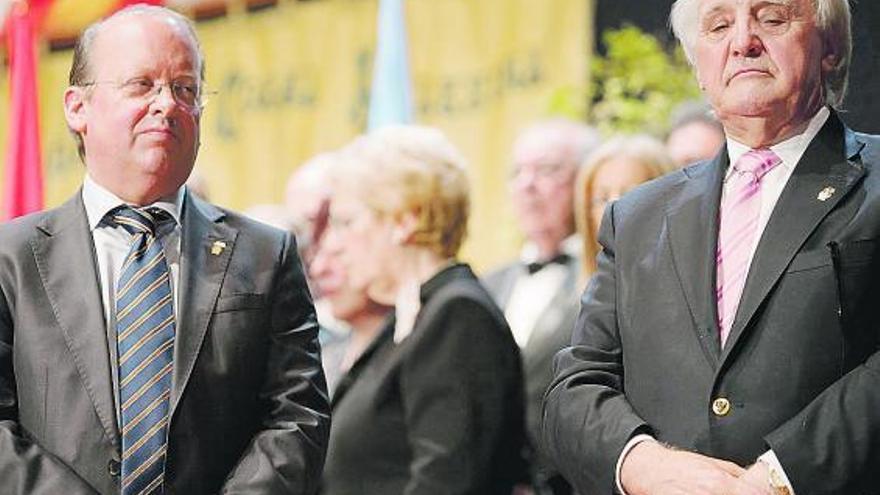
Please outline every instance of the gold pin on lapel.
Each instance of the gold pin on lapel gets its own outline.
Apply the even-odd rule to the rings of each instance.
[[[833,187],[828,186],[823,189],[818,193],[817,198],[818,200],[823,202],[830,198],[837,190]]]
[[[210,251],[212,255],[216,256],[220,255],[227,246],[225,241],[218,240],[214,241],[211,247],[211,251]]]

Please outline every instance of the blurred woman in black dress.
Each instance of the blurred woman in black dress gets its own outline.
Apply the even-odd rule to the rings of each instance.
[[[339,248],[351,284],[365,284],[372,299],[395,307],[396,317],[351,371],[348,381],[334,396],[331,436],[323,484],[324,495],[509,494],[523,475],[521,452],[524,437],[523,388],[518,350],[501,313],[468,266],[454,259],[465,236],[469,207],[468,184],[461,156],[440,132],[426,127],[387,127],[357,140],[344,151],[345,156],[334,170],[330,229],[324,241]]]

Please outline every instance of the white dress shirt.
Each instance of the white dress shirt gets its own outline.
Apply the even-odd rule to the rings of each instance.
[[[524,348],[528,342],[540,318],[564,283],[569,274],[569,268],[561,264],[549,264],[533,274],[524,271],[517,277],[504,310],[505,317],[508,322],[515,340],[520,348]],[[580,237],[573,235],[567,238],[562,242],[561,251],[575,258],[579,257]],[[521,255],[521,260],[524,265],[539,261],[537,248],[532,244],[526,244]]]
[[[108,347],[111,359],[111,371],[114,388],[114,400],[119,418],[118,376],[115,298],[116,282],[133,240],[131,234],[124,228],[107,221],[106,216],[111,210],[127,203],[97,183],[88,174],[83,181],[82,196],[89,226],[94,244],[107,333]],[[178,315],[178,292],[180,265],[180,222],[185,194],[182,186],[176,193],[149,206],[159,208],[165,211],[173,218],[174,222],[163,222],[156,231],[157,239],[162,243],[170,273],[174,313]]]
[[[781,163],[765,174],[761,180],[761,186],[758,193],[760,198],[760,210],[757,227],[758,233],[755,237],[749,264],[753,258],[755,249],[784,188],[805,151],[829,118],[830,112],[827,107],[822,107],[811,119],[802,132],[769,148],[781,159]],[[751,148],[728,137],[726,142],[730,165],[727,170],[722,191],[722,197],[733,193],[730,188],[728,179],[733,172],[733,166],[740,157],[752,149]],[[625,446],[618,458],[615,476],[617,487],[622,494],[626,495],[620,482],[621,469],[625,456],[640,442],[654,439],[649,435],[640,434],[633,437]],[[772,469],[778,472],[790,491],[794,495],[794,491],[778,459],[771,449],[758,458]]]

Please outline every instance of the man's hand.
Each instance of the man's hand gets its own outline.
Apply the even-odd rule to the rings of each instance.
[[[627,495],[771,495],[768,484],[764,483],[763,488],[740,479],[747,471],[734,463],[690,452],[674,450],[666,447],[655,441],[648,440],[638,444],[625,456],[621,469],[621,484]]]
[[[741,478],[744,481],[758,488],[762,488],[769,491],[767,493],[774,493],[771,488],[769,468],[767,464],[759,461],[748,468]]]

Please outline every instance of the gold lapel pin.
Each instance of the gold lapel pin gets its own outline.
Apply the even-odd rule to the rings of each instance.
[[[818,200],[823,202],[830,198],[837,190],[833,187],[824,187],[818,194],[817,197]]]
[[[227,246],[226,242],[218,240],[219,241],[214,241],[211,247],[211,251],[210,251],[212,255],[216,256],[220,255]]]

